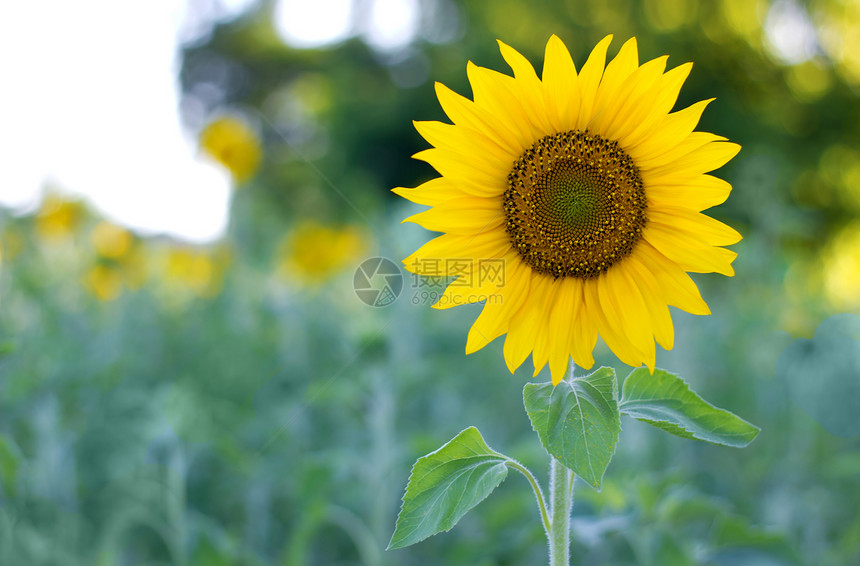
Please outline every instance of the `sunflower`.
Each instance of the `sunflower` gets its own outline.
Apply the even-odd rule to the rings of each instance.
[[[639,65],[636,38],[629,39],[610,63],[604,64],[612,35],[598,43],[578,73],[564,43],[554,35],[547,43],[541,78],[524,56],[500,41],[501,54],[512,69],[514,77],[468,63],[467,70],[475,100],[470,100],[437,83],[436,90],[441,106],[454,124],[428,121],[414,123],[418,131],[433,147],[413,156],[432,165],[441,175],[413,189],[397,188],[394,193],[431,208],[404,220],[444,234],[427,243],[403,261],[408,270],[419,275],[454,277],[435,307],[442,308],[483,300],[484,308],[469,332],[465,353],[473,353],[505,333],[504,358],[513,373],[531,352],[536,376],[548,362],[554,384],[562,380],[571,358],[582,368],[591,368],[598,334],[624,364],[655,368],[655,341],[667,350],[673,347],[674,331],[668,305],[702,316],[711,312],[687,272],[717,272],[732,277],[735,253],[722,247],[740,241],[740,233],[700,212],[725,201],[731,189],[730,183],[707,174],[723,165],[738,153],[740,146],[714,134],[693,131],[710,99],[671,113],[681,88],[691,69],[691,62],[666,71],[666,56]]]
[[[242,183],[252,178],[259,166],[262,156],[262,150],[261,143],[255,131],[247,122],[239,118],[231,116],[222,116],[209,123],[200,133],[199,143],[202,150],[228,170],[236,182]]]

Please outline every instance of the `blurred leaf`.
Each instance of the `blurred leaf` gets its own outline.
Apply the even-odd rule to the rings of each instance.
[[[414,544],[441,531],[448,531],[471,509],[487,497],[507,476],[506,463],[509,458],[490,449],[476,427],[468,427],[438,450],[417,460],[412,470],[389,549],[400,548]]]
[[[683,486],[663,494],[660,498],[656,512],[661,522],[683,526],[688,529],[698,524],[703,524],[710,528],[716,518],[726,515],[729,511],[728,507],[725,501],[699,493],[688,486]]]
[[[617,383],[614,369],[604,367],[587,376],[563,381],[556,386],[549,382],[536,384],[530,383],[525,386],[523,393],[525,407],[534,429],[538,434],[545,449],[562,463],[599,490],[604,473],[613,455],[621,428],[617,402]]]
[[[658,368],[652,376],[646,368],[640,368],[633,371],[624,382],[620,407],[622,413],[683,438],[701,440],[720,445],[735,447],[746,447],[758,434],[760,429],[730,412],[713,406],[691,391],[683,378]]]
[[[746,519],[734,516],[720,518],[716,523],[714,531],[714,545],[721,550],[715,555],[741,554],[733,551],[744,549],[745,560],[738,559],[731,563],[746,564],[799,564],[799,558],[786,537],[779,533],[766,531],[760,528],[750,525]]]
[[[9,495],[14,494],[17,486],[18,472],[20,460],[20,453],[13,441],[0,434],[0,494],[4,491]]]
[[[191,557],[190,564],[196,566],[229,566],[235,563],[235,559],[214,544],[208,536],[203,536],[196,546]]]
[[[697,562],[690,555],[687,549],[679,542],[675,536],[663,531],[658,531],[651,542],[652,546],[652,552],[649,564],[656,566],[668,565],[677,566],[696,566]]]

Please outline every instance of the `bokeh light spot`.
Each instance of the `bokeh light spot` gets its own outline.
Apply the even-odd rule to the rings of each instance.
[[[275,28],[280,38],[289,45],[300,48],[315,48],[333,44],[342,41],[350,35],[352,23],[352,0],[318,0],[314,2],[299,0],[279,0],[275,6],[273,15]]]

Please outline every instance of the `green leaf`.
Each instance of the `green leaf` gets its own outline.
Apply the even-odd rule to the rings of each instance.
[[[624,382],[620,407],[622,413],[678,436],[733,447],[746,447],[758,434],[760,429],[728,411],[715,407],[690,390],[686,382],[679,376],[657,368],[652,376],[646,368],[640,368],[633,371]]]
[[[523,390],[524,404],[532,425],[547,452],[598,490],[607,467],[613,455],[621,428],[617,402],[617,385],[615,371],[611,368],[603,367],[588,376],[562,381],[555,387],[550,383],[527,384]]]
[[[487,497],[506,477],[509,458],[489,448],[477,428],[470,426],[439,449],[417,460],[410,475],[402,505],[388,549],[400,548],[414,544],[437,533],[450,530],[467,512]]]
[[[0,435],[0,497],[5,492],[7,496],[15,493],[17,485],[21,455],[14,442],[3,435]]]

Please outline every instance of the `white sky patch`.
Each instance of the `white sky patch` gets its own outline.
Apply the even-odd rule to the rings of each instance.
[[[220,19],[229,19],[240,15],[246,11],[253,4],[258,0],[218,0],[221,10]]]
[[[816,29],[804,8],[792,0],[778,0],[770,7],[764,23],[765,38],[768,51],[783,63],[794,65],[812,59],[819,51],[819,47]]]
[[[374,48],[384,51],[389,50],[398,50],[408,45],[414,38],[418,28],[420,16],[419,6],[416,0],[374,0],[365,34],[365,41]]]
[[[112,219],[146,233],[166,233],[191,241],[210,241],[221,236],[227,224],[230,194],[229,176],[197,156],[196,143],[183,133],[178,114],[179,90],[176,77],[176,33],[183,7],[182,0],[130,3],[111,0],[43,1],[7,3],[0,21],[0,65],[4,78],[0,99],[0,156],[0,205],[32,208],[46,186],[87,197],[96,209]]]
[[[211,241],[223,236],[228,220],[231,191],[229,174],[198,154],[196,141],[183,131],[178,112],[179,97],[177,32],[193,17],[228,19],[245,9],[256,0],[221,0],[213,14],[189,14],[194,5],[182,0],[156,0],[152,2],[129,2],[113,0],[37,0],[5,3],[0,8],[0,168],[0,205],[20,210],[36,208],[45,188],[83,196],[104,216],[146,234],[163,233],[196,242]],[[275,11],[275,27],[284,41],[296,47],[318,47],[344,40],[354,32],[353,0],[278,0]],[[420,15],[418,0],[375,0],[359,31],[370,45],[379,50],[395,50],[407,45],[417,32]]]
[[[310,48],[321,47],[342,41],[350,36],[352,25],[352,0],[278,0],[274,10],[274,25],[279,37],[287,44],[300,48]]]

